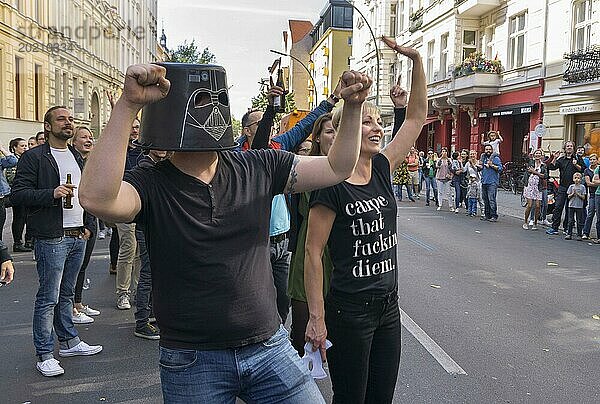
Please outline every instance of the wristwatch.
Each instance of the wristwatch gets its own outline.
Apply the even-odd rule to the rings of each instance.
[[[331,98],[334,102],[335,103],[339,102],[340,100],[340,98],[333,93],[332,92],[329,96],[329,98]]]

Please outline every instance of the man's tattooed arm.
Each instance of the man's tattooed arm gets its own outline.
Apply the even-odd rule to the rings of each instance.
[[[300,160],[298,156],[295,156],[290,170],[288,179],[287,184],[285,189],[285,193],[292,193],[290,194],[296,193],[296,192],[295,188],[298,181],[298,174],[296,170],[296,168]]]

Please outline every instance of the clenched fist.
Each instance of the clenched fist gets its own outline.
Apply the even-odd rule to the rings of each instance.
[[[347,71],[342,74],[340,82],[340,94],[346,103],[351,104],[362,104],[367,98],[373,80],[365,74],[354,71]]]
[[[145,105],[151,103],[158,101],[167,96],[170,88],[170,82],[166,78],[166,69],[161,66],[153,64],[139,64],[128,67],[125,77],[124,87],[122,97],[125,101],[140,109]]]

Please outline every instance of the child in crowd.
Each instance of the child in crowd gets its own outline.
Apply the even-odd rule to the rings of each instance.
[[[477,204],[480,196],[479,185],[477,181],[477,177],[473,175],[474,176],[470,176],[470,181],[468,185],[467,191],[468,205],[468,216],[477,216]]]
[[[503,141],[503,139],[499,131],[490,131],[488,134],[488,142],[487,140],[486,142],[484,138],[485,136],[486,135],[482,134],[482,144],[483,146],[487,145],[491,145],[493,150],[493,155],[501,156],[500,155],[500,148],[499,150],[500,145]]]
[[[583,225],[583,212],[584,202],[587,196],[585,186],[581,183],[582,177],[581,173],[577,172],[573,176],[574,184],[570,185],[567,191],[567,196],[569,200],[568,219],[568,225],[567,234],[565,237],[566,240],[572,240],[572,232],[576,217],[577,227],[577,239],[581,241]]]

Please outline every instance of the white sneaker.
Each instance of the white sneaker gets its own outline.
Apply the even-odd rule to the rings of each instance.
[[[459,210],[461,209],[457,208],[455,209],[455,213],[459,213]]]
[[[522,225],[523,230],[524,229],[525,230],[529,230],[529,225],[525,223]]]
[[[551,226],[552,224],[551,222],[546,219],[543,219],[545,220],[541,223],[546,226]]]
[[[98,233],[98,239],[100,239],[101,240],[106,238],[106,234],[105,230],[100,230]]]
[[[59,365],[59,361],[53,358],[51,358],[41,362],[37,362],[36,367],[40,373],[44,376],[49,377],[64,374],[64,369]]]
[[[60,349],[58,354],[62,357],[79,356],[87,356],[96,354],[102,351],[103,347],[101,345],[91,346],[81,340],[80,343],[73,347],[69,349]]]
[[[531,230],[536,231],[534,230],[538,230],[538,227],[534,224],[533,226],[532,224]]]
[[[94,319],[88,316],[85,313],[81,312],[77,312],[79,313],[73,315],[72,318],[74,324],[86,324],[93,323]]]
[[[441,210],[441,206],[438,206],[436,210],[439,211]]]
[[[123,295],[119,296],[117,303],[117,308],[120,310],[127,310],[131,309],[131,305],[128,297],[127,294],[121,294]]]
[[[96,316],[100,315],[100,311],[94,309],[86,305],[87,306],[83,306],[83,308],[79,310],[78,311],[87,315],[88,316]]]
[[[529,222],[529,226],[533,226],[534,222],[535,221],[531,220]]]

